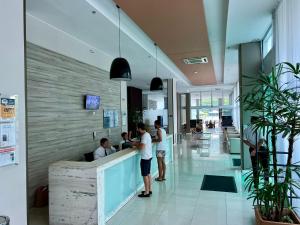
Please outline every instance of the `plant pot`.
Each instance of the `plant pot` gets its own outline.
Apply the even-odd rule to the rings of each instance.
[[[264,220],[261,216],[259,209],[256,206],[255,210],[256,224],[257,225],[291,225],[291,223],[287,223],[281,222],[270,221]],[[300,220],[293,210],[287,210],[286,208],[285,213],[286,211],[294,222],[293,224],[300,224]]]

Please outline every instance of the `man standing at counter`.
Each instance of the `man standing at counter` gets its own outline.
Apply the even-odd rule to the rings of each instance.
[[[141,175],[142,173],[144,183],[145,191],[138,195],[138,197],[148,197],[152,194],[151,187],[151,170],[152,150],[152,142],[151,135],[147,132],[146,131],[145,124],[143,123],[139,123],[137,127],[139,132],[141,136],[141,142],[134,142],[133,145],[137,147],[138,151],[139,149],[141,153],[141,160],[140,164],[141,168]]]

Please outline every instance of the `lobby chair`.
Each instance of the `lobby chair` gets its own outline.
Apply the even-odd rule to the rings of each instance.
[[[88,152],[90,153],[85,153],[84,155],[85,161],[90,162],[94,161],[94,156],[93,152]]]

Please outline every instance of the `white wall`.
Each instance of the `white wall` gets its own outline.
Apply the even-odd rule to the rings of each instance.
[[[121,122],[122,132],[128,132],[128,124],[127,116],[128,118],[127,105],[127,82],[123,81],[120,82],[121,88],[121,118]]]
[[[26,16],[26,37],[27,41],[61,54],[78,60],[85,63],[95,66],[106,71],[109,71],[110,67],[113,57],[109,55],[98,49],[96,49],[92,46],[57,28],[27,13]],[[94,53],[92,55],[88,50],[93,49]]]
[[[0,42],[0,92],[6,94],[15,94],[19,96],[18,112],[17,110],[19,124],[17,138],[18,138],[19,152],[19,165],[0,167],[0,215],[5,215],[10,217],[12,225],[27,225],[27,219],[26,186],[26,142],[25,119],[25,80],[24,57],[24,51],[23,4],[23,0],[0,0],[0,25],[1,29]]]
[[[240,131],[240,105],[238,101],[237,100],[238,96],[239,98],[239,82],[237,82],[234,87],[233,94],[233,105],[232,103],[233,107],[232,113],[233,119],[233,124],[238,131]]]
[[[174,136],[174,143],[177,143],[177,120],[177,96],[176,83],[176,79],[168,79],[168,120],[169,133],[172,133]]]
[[[174,130],[174,138],[176,144],[177,142],[178,125],[177,120],[178,122],[178,120],[177,103],[178,99],[177,101],[177,88],[176,90],[177,86],[176,84],[177,80],[175,79],[173,79],[173,114]]]

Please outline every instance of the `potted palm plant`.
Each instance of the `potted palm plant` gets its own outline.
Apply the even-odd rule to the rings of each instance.
[[[143,114],[142,112],[137,110],[138,111],[133,111],[129,113],[129,121],[128,119],[129,124],[129,128],[132,133],[132,137],[137,137],[138,135],[137,130],[136,132],[137,126],[137,125],[139,122],[143,122]]]
[[[249,192],[249,198],[253,200],[255,208],[256,221],[258,225],[285,224],[300,224],[300,220],[295,213],[289,197],[297,197],[296,189],[300,189],[299,179],[300,175],[300,170],[297,163],[292,162],[294,147],[294,143],[300,132],[300,88],[297,84],[300,80],[300,64],[295,65],[285,62],[277,65],[273,68],[271,74],[262,74],[257,80],[245,75],[246,79],[253,79],[249,83],[252,87],[251,92],[243,96],[240,96],[240,101],[242,101],[245,109],[250,111],[258,118],[253,126],[253,132],[263,132],[266,138],[266,143],[270,158],[270,168],[268,172],[269,182],[261,182],[257,188],[254,188],[254,183],[253,170],[246,175],[246,188]],[[286,149],[277,149],[277,136],[280,135],[288,140],[288,145]],[[278,163],[278,154],[284,154],[287,156],[283,166]],[[265,175],[265,171],[262,166],[258,166],[259,170],[259,174],[261,177]]]

